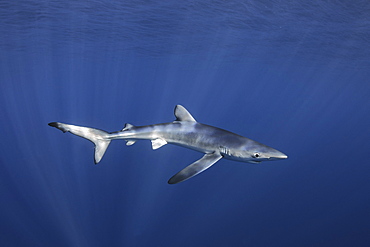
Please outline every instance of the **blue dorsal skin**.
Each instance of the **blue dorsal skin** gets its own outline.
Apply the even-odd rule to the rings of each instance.
[[[174,112],[177,119],[173,122],[143,126],[134,126],[128,123],[121,131],[109,133],[102,130],[86,127],[77,126],[58,122],[49,123],[50,126],[57,128],[62,131],[71,133],[89,140],[95,144],[95,164],[99,163],[112,140],[121,139],[126,140],[128,146],[132,145],[138,140],[151,140],[153,150],[157,149],[169,143],[177,145],[205,153],[203,157],[185,168],[169,179],[168,184],[175,184],[186,180],[202,172],[210,167],[222,158],[241,162],[254,163],[259,163],[263,161],[286,159],[287,155],[277,150],[247,138],[219,128],[199,123],[194,118],[182,105],[177,105]]]

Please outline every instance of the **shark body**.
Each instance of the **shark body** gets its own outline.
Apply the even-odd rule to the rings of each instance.
[[[168,184],[175,184],[188,179],[202,172],[210,167],[222,158],[243,162],[254,163],[258,163],[262,161],[273,160],[286,159],[287,155],[277,150],[247,138],[219,128],[199,123],[193,117],[182,105],[176,105],[175,110],[176,119],[174,122],[143,126],[135,126],[128,124],[120,131],[110,133],[98,129],[73,125],[56,122],[49,123],[50,126],[55,127],[65,132],[71,132],[71,133],[89,140],[95,144],[95,164],[99,163],[111,141],[111,140],[122,139],[127,141],[126,145],[131,146],[138,140],[151,140],[153,150],[157,149],[169,143],[192,149],[206,154],[202,158],[196,161],[179,172],[169,179]]]

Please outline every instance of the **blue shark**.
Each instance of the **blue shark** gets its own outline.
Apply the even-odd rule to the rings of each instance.
[[[266,161],[286,159],[287,155],[275,149],[250,139],[222,129],[197,122],[191,114],[182,105],[177,105],[174,112],[176,120],[172,122],[142,126],[136,126],[127,123],[121,131],[111,133],[98,129],[73,125],[57,122],[52,122],[48,124],[64,132],[69,132],[73,134],[87,139],[95,144],[95,154],[94,159],[96,164],[100,162],[109,145],[112,140],[121,139],[126,140],[126,145],[131,146],[138,140],[151,140],[153,151],[167,144],[174,144],[204,153],[203,157],[188,166],[170,178],[168,184],[176,184],[186,180],[204,171],[209,168],[222,158],[241,162],[254,163],[258,163]]]

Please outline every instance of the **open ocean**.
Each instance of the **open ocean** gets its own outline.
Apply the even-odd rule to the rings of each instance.
[[[370,4],[369,0],[297,1],[260,0],[240,1],[176,1],[0,0],[0,246],[91,247],[110,246],[159,247],[320,246],[370,246]],[[185,106],[197,121],[234,132],[280,150],[290,157],[285,160],[249,164],[222,159],[208,170],[189,180],[176,185],[166,184],[170,177],[204,155],[172,144],[153,151],[149,141],[138,141],[135,145],[127,147],[124,141],[113,141],[99,165],[94,165],[94,145],[86,140],[51,128],[46,124],[55,121],[98,128],[111,132],[121,130],[125,123],[144,125],[174,121],[173,108],[178,104]]]

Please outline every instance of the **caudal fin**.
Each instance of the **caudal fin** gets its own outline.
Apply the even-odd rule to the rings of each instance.
[[[109,133],[105,131],[97,129],[86,127],[77,126],[73,125],[56,122],[52,122],[48,124],[48,125],[56,128],[64,132],[69,132],[73,134],[84,138],[94,143],[95,145],[95,154],[94,158],[95,164],[99,163],[107,149],[111,141],[108,137]]]

